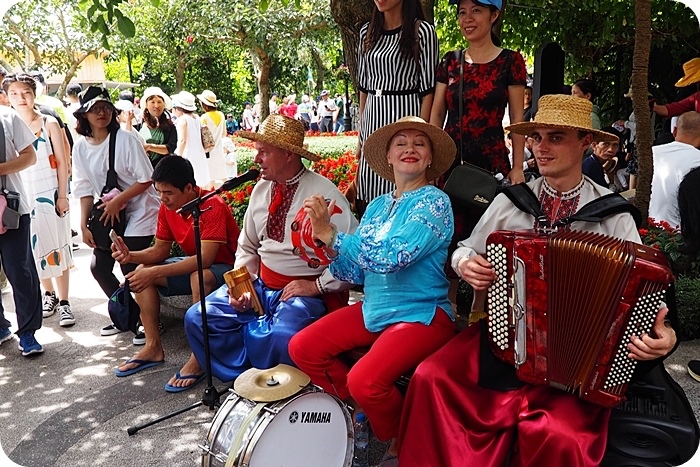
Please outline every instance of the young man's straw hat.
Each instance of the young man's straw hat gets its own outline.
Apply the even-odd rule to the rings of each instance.
[[[684,76],[674,85],[677,87],[685,87],[700,81],[700,58],[694,58],[683,64]]]
[[[389,144],[394,135],[402,130],[410,129],[420,131],[426,134],[432,143],[432,161],[426,172],[426,178],[430,181],[436,179],[451,167],[456,155],[456,145],[450,136],[440,128],[429,124],[419,117],[407,116],[392,124],[387,125],[377,130],[368,137],[364,144],[364,156],[367,162],[374,171],[383,178],[394,182],[394,172],[387,159],[387,153]]]
[[[538,110],[534,121],[517,123],[504,128],[514,134],[529,135],[539,128],[562,129],[573,129],[592,133],[596,141],[606,141],[610,142],[619,141],[617,136],[594,129],[591,120],[592,104],[589,100],[569,95],[554,94],[542,96],[538,102]]]
[[[319,156],[307,150],[307,146],[304,143],[305,130],[303,125],[300,121],[281,115],[273,114],[264,120],[260,126],[258,132],[240,131],[237,135],[248,140],[263,142],[299,155],[311,161],[318,161],[322,159]]]

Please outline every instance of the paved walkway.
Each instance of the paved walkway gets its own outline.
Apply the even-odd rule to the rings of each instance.
[[[80,467],[123,465],[138,466],[191,466],[200,464],[199,444],[204,443],[213,412],[201,407],[142,431],[131,437],[125,431],[129,427],[196,402],[202,397],[204,383],[182,394],[167,394],[162,386],[188,357],[188,347],[182,328],[182,317],[167,316],[163,319],[166,330],[162,340],[167,353],[165,364],[127,378],[116,378],[112,370],[120,361],[133,355],[137,349],[131,343],[131,334],[125,333],[110,337],[99,337],[99,329],[108,323],[105,298],[89,273],[90,250],[83,245],[75,254],[76,264],[71,276],[71,302],[78,322],[72,328],[60,328],[57,315],[47,319],[36,337],[47,349],[43,355],[30,359],[22,357],[17,349],[17,341],[4,342],[0,348],[0,442],[4,451],[14,462],[27,467],[63,466]],[[667,364],[670,373],[686,390],[696,413],[700,413],[700,385],[686,374],[685,364],[689,358],[700,357],[700,341],[684,342]],[[2,296],[8,319],[15,323],[13,297],[7,293]],[[381,455],[381,446],[374,445],[373,456]],[[221,390],[225,386],[215,379],[215,386]],[[9,465],[0,458],[0,465]]]

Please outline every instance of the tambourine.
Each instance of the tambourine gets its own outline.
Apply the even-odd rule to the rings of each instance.
[[[314,269],[322,265],[327,265],[331,262],[324,252],[325,244],[319,240],[313,238],[311,221],[308,217],[306,212],[303,207],[298,212],[294,220],[291,225],[291,240],[293,247],[293,254],[306,261],[309,267]],[[332,216],[343,212],[341,208],[336,205],[331,215]],[[315,257],[310,257],[307,253],[307,246],[313,251]],[[328,204],[331,201],[327,199]]]

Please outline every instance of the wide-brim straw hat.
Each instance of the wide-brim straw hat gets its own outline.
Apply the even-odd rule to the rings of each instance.
[[[210,90],[205,90],[201,92],[203,93],[197,95],[197,98],[203,103],[211,107],[217,107],[219,101],[216,96],[214,92]]]
[[[145,109],[148,99],[154,96],[160,97],[164,102],[165,110],[169,110],[172,109],[172,102],[169,96],[158,87],[150,87],[145,89],[142,97],[140,98],[139,105],[142,110]]]
[[[684,76],[674,85],[677,87],[685,87],[700,81],[700,58],[694,58],[683,64]]]
[[[180,108],[192,112],[197,110],[196,106],[195,99],[194,95],[186,91],[182,91],[179,93],[171,96],[173,104],[173,108]]]
[[[564,129],[573,129],[592,133],[596,141],[603,141],[614,142],[619,140],[617,136],[593,128],[591,115],[592,109],[592,103],[587,99],[569,95],[554,94],[542,96],[538,102],[538,109],[534,121],[517,123],[504,128],[512,133],[526,136],[532,134],[537,128]]]
[[[289,151],[314,162],[321,160],[321,157],[307,150],[307,145],[304,144],[305,131],[303,125],[300,121],[282,115],[274,114],[267,117],[261,124],[258,132],[239,131],[237,136],[254,141],[262,142]]]
[[[393,123],[380,128],[370,135],[365,142],[363,149],[365,159],[372,169],[381,177],[392,182],[395,181],[394,172],[387,159],[389,144],[394,135],[400,131],[409,129],[420,131],[426,134],[431,141],[432,147],[432,161],[426,172],[426,179],[430,181],[436,179],[450,168],[454,161],[457,151],[455,143],[448,134],[436,126],[427,123],[419,117],[406,116]]]

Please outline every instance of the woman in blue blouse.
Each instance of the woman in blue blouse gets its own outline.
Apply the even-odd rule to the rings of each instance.
[[[332,258],[331,271],[337,279],[364,285],[365,300],[331,313],[297,334],[289,343],[289,353],[295,363],[310,376],[314,384],[365,411],[377,438],[392,441],[387,455],[396,457],[395,441],[399,428],[403,397],[393,383],[454,336],[454,316],[447,295],[449,283],[443,270],[453,230],[453,218],[449,197],[429,183],[451,166],[456,153],[455,143],[444,131],[416,117],[405,117],[374,132],[365,142],[365,158],[375,172],[396,185],[395,191],[376,198],[370,203],[355,234],[350,235],[337,231],[328,214],[333,208],[333,201],[329,207],[320,195],[305,200],[305,209],[312,222],[314,236],[325,243],[328,256]],[[338,356],[348,350],[368,346],[372,348],[349,370]]]

